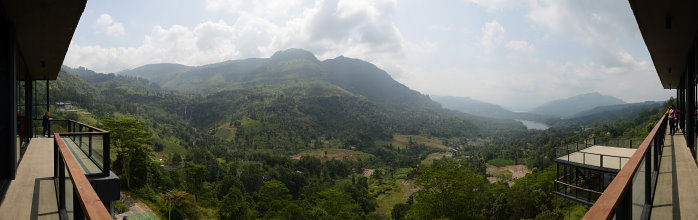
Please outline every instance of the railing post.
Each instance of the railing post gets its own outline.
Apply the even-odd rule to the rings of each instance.
[[[652,183],[651,185],[652,180],[651,179],[651,164],[652,166],[651,158],[652,148],[648,146],[648,152],[645,153],[645,203],[645,207],[646,207],[652,203],[651,195]]]
[[[73,219],[80,220],[85,219],[85,217],[82,207],[83,209],[83,206],[80,201],[81,201],[81,199],[77,193],[77,190],[72,190],[74,191],[73,196]]]
[[[92,135],[89,135],[88,138],[88,155],[91,159],[92,155]]]
[[[105,175],[109,175],[110,165],[110,134],[111,133],[107,132],[103,134],[103,140],[102,151],[103,156],[102,160],[103,166],[103,171]]]
[[[617,208],[615,219],[632,219],[632,187],[629,187],[628,192],[626,192],[624,197],[620,203],[618,209]]]
[[[58,147],[58,146],[55,139],[55,135],[54,138],[54,146],[53,150],[54,154],[53,160],[54,172],[53,178],[54,176],[54,183],[55,181],[59,174],[58,173],[59,164],[58,166],[59,161],[58,154],[59,156]]]
[[[59,193],[58,191],[59,197],[58,199],[59,203],[59,210],[65,210],[66,206],[65,205],[65,176],[65,164],[63,163],[63,159],[62,155],[59,154],[58,169],[59,176],[58,177]]]
[[[658,137],[653,140],[654,149],[653,160],[654,167],[653,171],[655,171],[655,172],[659,170],[659,163],[658,158],[660,150],[659,141]],[[661,134],[661,138],[664,138],[663,134],[662,136]]]

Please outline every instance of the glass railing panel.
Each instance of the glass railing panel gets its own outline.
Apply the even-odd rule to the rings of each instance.
[[[77,158],[86,175],[108,175],[108,171],[105,171],[105,156],[109,148],[104,142],[106,138],[104,137],[109,135],[108,132],[71,120],[54,119],[51,122],[52,133],[61,133],[62,140],[64,140],[74,156]]]
[[[91,156],[95,161],[101,168],[104,168],[103,164],[104,162],[104,134],[100,134],[98,135],[91,135],[91,147],[92,151]]]
[[[639,218],[642,214],[644,210],[645,206],[645,165],[645,160],[643,159],[640,164],[633,178],[632,183],[632,216]]]
[[[89,139],[81,136],[84,136],[79,134],[76,140],[78,141],[73,141],[73,139],[69,137],[62,137],[62,138],[70,152],[75,158],[85,174],[86,175],[97,175],[103,173],[102,166],[101,168],[101,163],[95,163],[95,160],[89,156],[89,150],[85,150],[84,148],[79,146],[80,140],[83,139]]]
[[[74,210],[74,193],[73,191],[74,185],[71,178],[70,179],[70,174],[66,169],[65,172],[65,176],[66,176],[64,180],[65,182],[65,206],[66,212],[68,219],[74,219],[74,214],[73,216]]]
[[[80,163],[84,160],[75,155],[82,151],[67,137],[63,137],[59,134],[54,139],[54,149],[56,149],[54,157],[54,166],[59,168],[55,170],[55,179],[58,204],[62,219],[111,219],[112,217],[94,190],[85,175],[90,173],[83,172],[84,169]]]

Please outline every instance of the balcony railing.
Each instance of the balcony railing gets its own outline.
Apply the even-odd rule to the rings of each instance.
[[[594,137],[568,143],[556,148],[556,159],[555,157],[557,178],[554,182],[555,193],[561,196],[584,204],[593,205],[618,172],[629,159],[632,154],[642,141],[641,139],[608,138],[604,137]],[[629,149],[628,150],[608,148],[608,147]]]
[[[604,191],[584,217],[584,219],[647,219],[649,216],[656,186],[666,129],[667,123],[666,114],[657,123],[649,134],[639,146],[635,152]]]
[[[58,208],[62,219],[113,219],[105,205],[93,188],[87,177],[103,177],[109,175],[109,132],[72,120],[51,120],[51,130],[58,133],[53,133],[54,137],[54,179],[57,195]]]
[[[80,165],[84,170],[87,177],[101,177],[108,176],[110,169],[109,132],[80,122],[73,120],[67,120],[63,119],[59,120],[51,120],[50,132],[58,132],[66,145],[76,156]]]
[[[618,170],[629,160],[630,157],[583,151],[586,149],[593,146],[603,146],[636,149],[640,145],[643,140],[618,138],[594,137],[566,144],[560,147],[556,147],[556,161],[563,162],[563,161],[580,164],[581,165],[593,166],[608,169],[609,171]]]

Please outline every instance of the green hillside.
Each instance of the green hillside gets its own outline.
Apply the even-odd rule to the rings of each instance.
[[[572,117],[576,114],[601,106],[624,104],[625,102],[617,98],[611,96],[603,95],[597,92],[596,92],[579,95],[564,99],[554,100],[543,104],[528,112],[530,113],[553,117],[568,118]]]

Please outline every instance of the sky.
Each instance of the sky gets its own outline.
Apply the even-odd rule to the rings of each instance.
[[[274,52],[291,48],[299,48],[311,51],[321,60],[344,56],[366,60],[385,70],[397,81],[424,94],[466,97],[497,104],[514,111],[526,111],[548,101],[591,92],[614,96],[629,102],[667,99],[676,92],[663,89],[627,1],[579,0],[295,0],[136,0],[105,1],[89,0],[71,42],[64,64],[73,67],[83,66],[98,72],[116,72],[154,63],[177,63],[194,66],[254,57],[270,57]]]

